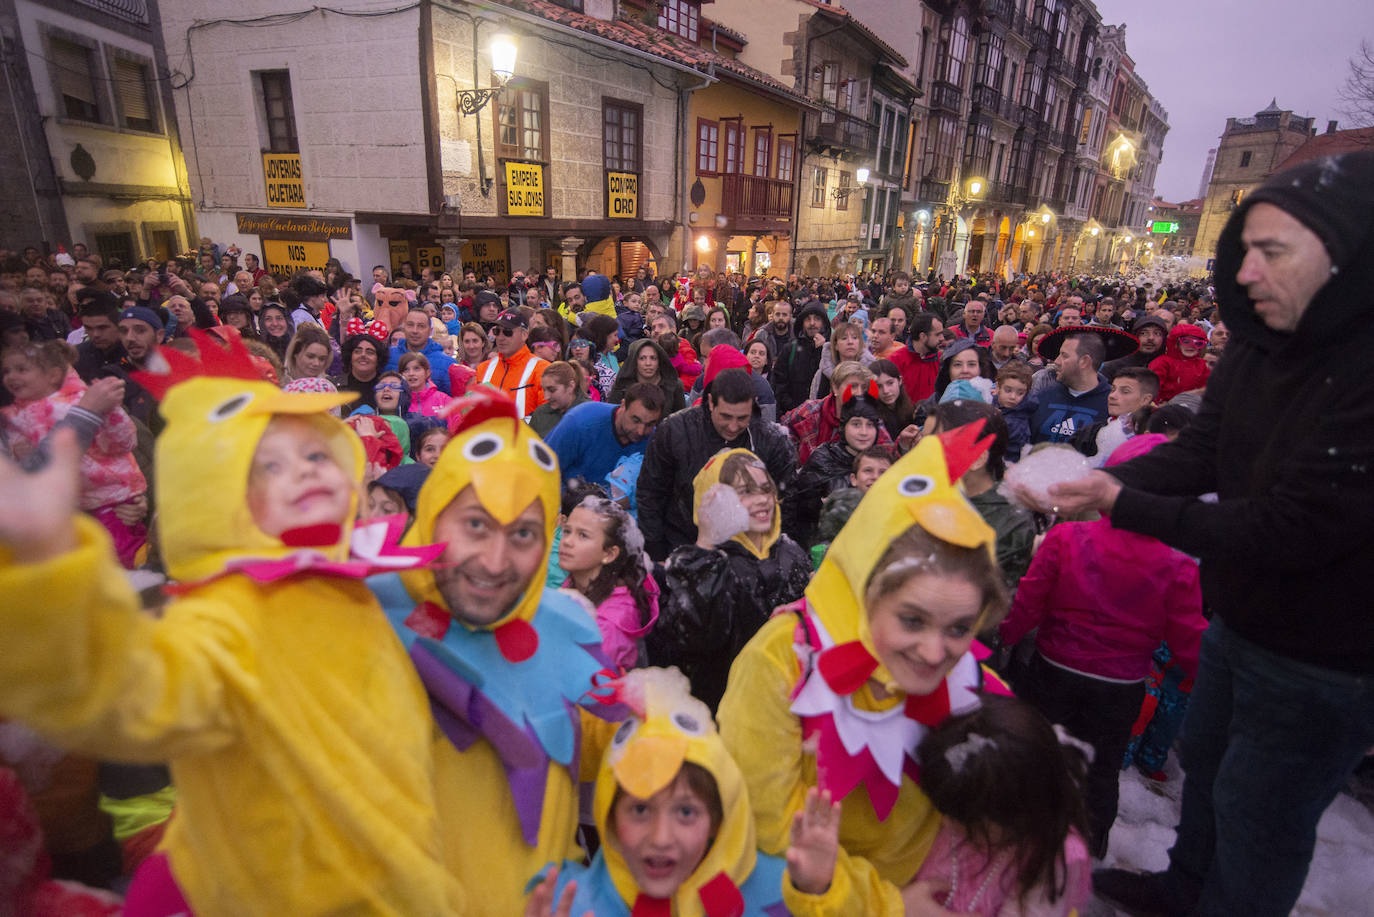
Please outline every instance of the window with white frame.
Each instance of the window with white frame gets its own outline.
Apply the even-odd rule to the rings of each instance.
[[[658,26],[689,41],[697,42],[699,33],[699,4],[690,0],[659,0]]]

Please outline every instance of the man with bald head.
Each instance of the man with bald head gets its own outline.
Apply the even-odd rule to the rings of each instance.
[[[1024,359],[1019,351],[1020,343],[1020,335],[1012,325],[1002,325],[993,331],[989,349],[995,368],[999,370],[1008,363]]]

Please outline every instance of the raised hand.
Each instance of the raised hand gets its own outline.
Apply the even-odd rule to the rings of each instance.
[[[749,514],[733,487],[722,484],[716,484],[709,488],[703,498],[697,513],[699,521],[697,543],[699,547],[710,549],[749,529]]]
[[[786,858],[792,885],[806,894],[819,895],[828,889],[832,881],[838,854],[838,839],[841,805],[832,801],[829,791],[821,791],[812,786],[807,793],[804,808],[795,814],[791,828],[791,838]]]
[[[570,917],[572,902],[577,890],[576,881],[569,882],[560,895],[555,907],[554,894],[560,869],[556,866],[549,873],[529,895],[523,917]],[[591,911],[587,911],[582,917],[595,917]]]
[[[6,457],[0,456],[0,544],[7,548],[16,563],[38,563],[72,549],[76,543],[75,517],[79,487],[79,449],[74,431],[62,428],[52,436],[50,460],[42,470],[28,475]]]
[[[79,407],[103,416],[122,404],[125,391],[125,382],[117,377],[109,376],[96,379],[89,386],[78,403]]]

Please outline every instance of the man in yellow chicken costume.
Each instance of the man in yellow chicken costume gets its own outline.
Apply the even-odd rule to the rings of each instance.
[[[446,543],[435,568],[374,577],[368,581],[407,648],[429,694],[435,722],[436,797],[440,808],[445,850],[454,873],[470,895],[466,914],[505,917],[522,912],[527,880],[546,864],[581,855],[576,840],[582,754],[594,762],[612,727],[587,711],[610,712],[589,695],[598,674],[609,668],[595,620],[583,604],[566,594],[544,589],[549,551],[560,505],[560,478],[555,454],[522,420],[509,396],[488,387],[480,387],[455,403],[449,426],[455,432],[419,493],[414,523],[404,544]]]
[[[387,522],[371,534],[372,560],[349,556],[363,455],[358,438],[327,411],[353,398],[352,394],[286,394],[261,379],[237,334],[218,337],[192,330],[200,360],[163,348],[171,373],[140,373],[139,382],[160,398],[166,426],[156,443],[158,525],[163,559],[178,594],[159,620],[143,613],[100,525],[74,513],[75,465],[69,442],[45,471],[29,477],[0,460],[0,593],[5,596],[0,616],[0,715],[26,721],[63,746],[110,760],[169,763],[178,803],[160,848],[134,878],[125,914],[266,915],[447,915],[464,910],[463,892],[445,866],[433,793],[431,726],[422,685],[362,578],[371,570],[426,563],[435,552],[386,549]],[[265,457],[269,439],[282,453]]]
[[[972,639],[981,625],[999,615],[1007,603],[992,551],[996,535],[957,488],[960,476],[989,445],[992,437],[980,439],[981,423],[926,438],[893,465],[870,489],[836,539],[807,589],[805,599],[765,625],[736,658],[718,714],[723,741],[743,771],[756,815],[759,849],[777,855],[787,848],[793,817],[803,809],[809,788],[825,790],[842,806],[839,861],[828,896],[834,914],[861,916],[907,914],[903,899],[939,829],[940,817],[919,787],[919,764],[914,753],[926,731],[947,717],[976,709],[980,690],[1008,692],[979,662],[988,652]],[[913,694],[891,670],[870,626],[870,582],[879,563],[915,527],[930,537],[918,553],[894,558],[886,569],[919,571],[935,565],[943,543],[980,572],[981,591],[951,642],[959,646],[934,666],[925,692]],[[938,616],[939,607],[914,610],[903,608],[904,623]],[[785,889],[788,907],[801,911],[804,901]]]

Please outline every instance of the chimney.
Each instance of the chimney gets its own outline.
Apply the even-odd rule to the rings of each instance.
[[[1326,131],[1327,134],[1332,134],[1336,132],[1338,123],[1337,120],[1329,120]]]

